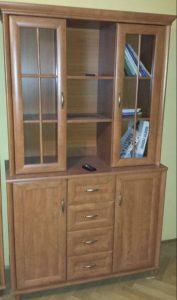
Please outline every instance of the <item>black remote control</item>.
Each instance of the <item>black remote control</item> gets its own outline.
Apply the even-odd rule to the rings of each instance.
[[[86,164],[83,165],[82,168],[88,171],[92,171],[90,172],[95,171],[96,171],[96,168],[92,166],[91,165],[86,163]]]

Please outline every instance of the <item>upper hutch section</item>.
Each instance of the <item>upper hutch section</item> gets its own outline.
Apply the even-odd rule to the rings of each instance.
[[[38,5],[7,3],[0,3],[4,28],[4,41],[6,68],[8,120],[9,134],[9,149],[10,175],[59,171],[63,171],[68,169],[80,160],[86,163],[93,162],[97,168],[102,163],[112,167],[121,166],[160,164],[160,150],[163,115],[164,77],[166,72],[169,31],[169,26],[176,17],[167,15],[137,13]]]

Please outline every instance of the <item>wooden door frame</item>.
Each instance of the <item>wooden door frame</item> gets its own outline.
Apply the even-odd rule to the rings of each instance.
[[[44,171],[44,172],[55,171],[62,171],[66,169],[66,102],[62,109],[61,102],[61,95],[62,91],[66,96],[66,61],[65,57],[66,43],[66,21],[64,20],[49,19],[32,17],[10,16],[9,20],[10,28],[10,42],[11,60],[13,64],[11,62],[12,82],[12,96],[14,124],[14,139],[15,161],[16,174],[22,174],[39,172]],[[58,149],[57,153],[59,161],[57,163],[47,164],[24,165],[24,141],[23,118],[22,88],[19,76],[21,73],[20,55],[19,30],[20,26],[33,27],[48,28],[57,30],[57,57],[59,73],[63,75],[58,77],[58,106],[58,139],[57,141],[58,145]]]

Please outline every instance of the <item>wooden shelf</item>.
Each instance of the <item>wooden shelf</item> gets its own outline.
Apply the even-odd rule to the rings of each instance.
[[[40,115],[34,114],[25,114],[24,117],[24,123],[27,124],[31,124],[40,123],[39,116]],[[56,123],[58,122],[56,114],[43,114],[42,117],[42,123]]]
[[[150,80],[153,78],[150,76],[145,77],[139,76],[138,76],[138,79],[141,80]],[[137,79],[137,76],[125,76],[124,79],[133,80],[133,79]]]
[[[31,165],[36,164],[41,164],[40,160],[40,156],[33,156],[29,157],[25,157],[25,164],[29,165],[33,164]],[[57,157],[55,156],[43,156],[43,164],[50,163],[50,164],[52,163],[56,163],[57,161]]]
[[[56,78],[59,76],[55,74],[21,74],[21,77],[24,78]]]
[[[79,113],[81,114],[74,113],[70,113],[72,114],[68,114],[67,124],[76,123],[95,123],[108,122],[108,123],[112,122],[112,119],[104,115],[100,114],[93,114]]]
[[[114,78],[114,76],[104,76],[92,75],[94,76],[90,75],[91,76],[87,75],[70,75],[66,77],[68,78],[66,79],[72,80],[70,79],[75,80],[113,80]]]
[[[136,116],[137,120],[145,120],[149,121],[150,119],[150,117],[147,117],[142,115],[138,115]],[[131,120],[135,118],[135,115],[131,115],[133,116],[122,116],[122,120],[124,121]]]

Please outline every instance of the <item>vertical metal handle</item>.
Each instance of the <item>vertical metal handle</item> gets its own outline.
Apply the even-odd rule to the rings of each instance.
[[[121,97],[119,93],[118,100],[118,105],[120,109],[121,103]]]
[[[122,206],[123,202],[123,197],[121,193],[119,193],[118,198],[118,205],[121,206]]]
[[[64,107],[64,93],[62,91],[61,96],[61,106],[63,110]]]
[[[65,211],[65,202],[63,198],[61,201],[61,213],[63,214]]]

